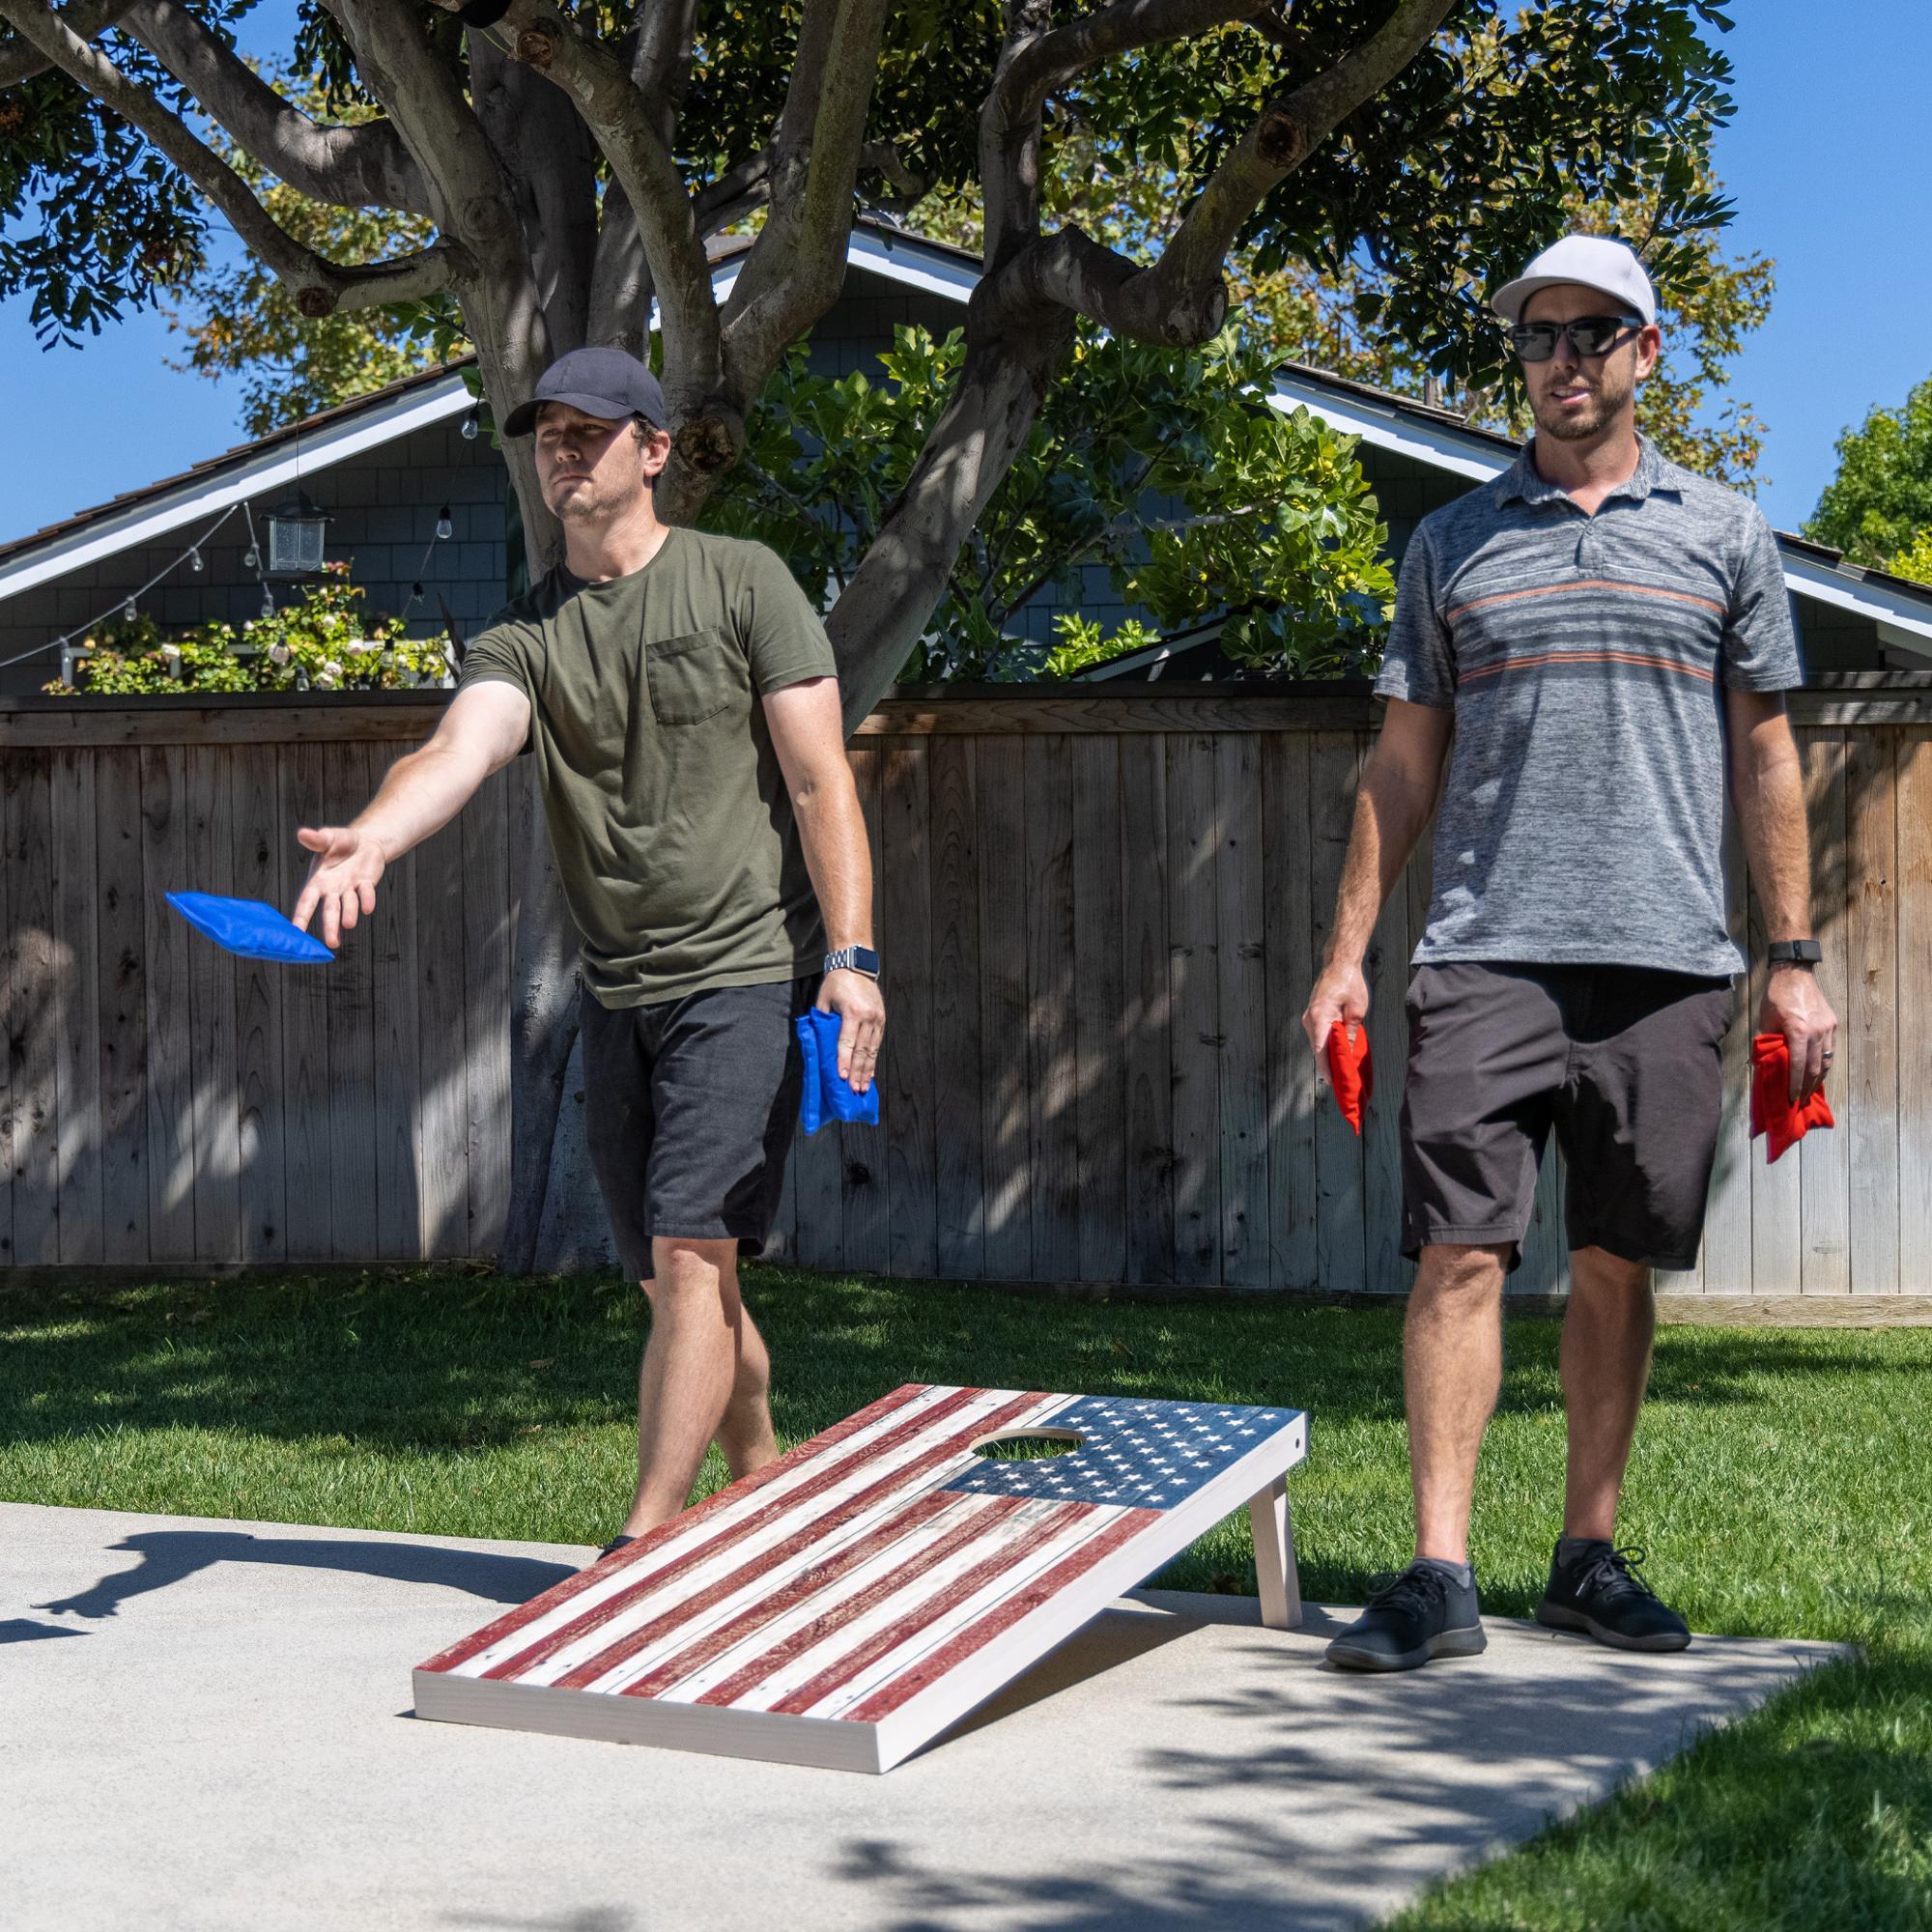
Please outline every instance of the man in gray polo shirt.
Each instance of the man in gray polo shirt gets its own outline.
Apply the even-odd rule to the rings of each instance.
[[[1522,365],[1537,434],[1508,472],[1423,520],[1406,551],[1379,692],[1391,701],[1361,786],[1331,942],[1303,1019],[1320,1063],[1333,1026],[1359,1027],[1369,1007],[1361,961],[1381,906],[1439,799],[1432,903],[1408,999],[1410,1049],[1403,1111],[1404,1252],[1420,1263],[1406,1325],[1405,1375],[1416,1519],[1416,1559],[1328,1649],[1343,1667],[1398,1669],[1485,1647],[1466,1536],[1480,1442],[1501,1383],[1501,1292],[1528,1225],[1539,1162],[1552,1129],[1567,1158],[1572,1283],[1560,1355],[1570,1442],[1563,1526],[1538,1621],[1625,1648],[1680,1650],[1690,1635],[1616,1544],[1616,1508],[1648,1371],[1654,1320],[1651,1270],[1695,1264],[1721,1106],[1721,1051],[1743,961],[1727,928],[1721,848],[1728,792],[1767,923],[1770,975],[1758,1030],[1786,1037],[1796,1099],[1817,1091],[1832,1061],[1836,1021],[1816,983],[1802,771],[1781,696],[1802,676],[1776,542],[1754,503],[1666,461],[1634,429],[1634,396],[1661,351],[1654,292],[1638,261],[1621,242],[1572,235],[1493,298]]]

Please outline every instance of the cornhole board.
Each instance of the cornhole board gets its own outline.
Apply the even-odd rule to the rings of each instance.
[[[934,1385],[905,1385],[437,1655],[412,1674],[418,1717],[874,1773],[892,1768],[993,1694],[1221,1519],[1246,1504],[1253,1522],[1264,1624],[1291,1629],[1301,1614],[1284,1477],[1306,1454],[1306,1417],[1293,1409]],[[1046,1435],[1078,1446],[1036,1460],[986,1460],[974,1452],[993,1440]]]

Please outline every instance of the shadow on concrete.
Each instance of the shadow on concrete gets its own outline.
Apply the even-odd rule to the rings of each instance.
[[[60,1626],[38,1623],[28,1618],[0,1619],[0,1645],[27,1642],[45,1638],[81,1635],[88,1634]]]
[[[263,1537],[242,1532],[183,1530],[134,1533],[111,1548],[135,1552],[141,1560],[132,1568],[115,1572],[73,1596],[33,1605],[37,1609],[99,1619],[116,1616],[124,1601],[167,1587],[220,1562],[240,1562],[352,1572],[405,1583],[440,1585],[497,1603],[520,1605],[573,1573],[568,1566],[523,1556],[408,1543],[288,1537]]]
[[[1436,1670],[1400,1679],[1355,1679],[1327,1667],[1316,1643],[1281,1644],[1259,1630],[1240,1657],[1239,1691],[1149,1699],[1140,1727],[1142,1767],[1161,1792],[1134,1857],[1103,1866],[1083,1861],[1076,1843],[1058,1871],[1003,1875],[996,1861],[934,1860],[930,1847],[881,1834],[848,1839],[829,1866],[842,1886],[864,1886],[878,1932],[945,1932],[963,1924],[1024,1924],[1032,1932],[1184,1932],[1189,1928],[1278,1928],[1278,1932],[1343,1932],[1364,1925],[1363,1872],[1387,1872],[1391,1904],[1416,1885],[1469,1867],[1693,1746],[1717,1711],[1733,1718],[1790,1686],[1763,1658],[1693,1652],[1695,1674],[1673,1657],[1609,1672],[1510,1675]],[[1138,1641],[1141,1653],[1211,1623],[1254,1622],[1254,1605],[1232,1604],[1229,1615],[1108,1616],[948,1736],[952,1740],[1063,1686],[1031,1682],[1058,1667],[1065,1682],[1123,1660],[1109,1625],[1155,1625]],[[1258,1827],[1253,1806],[1229,1806],[1229,1792],[1243,1785],[1280,1795],[1273,1822]],[[1201,1713],[1216,1716],[1212,1751],[1167,1746],[1165,1737],[1199,1735]],[[1323,1638],[1345,1621],[1311,1605],[1300,1636]],[[1320,1694],[1298,1693],[1310,1675],[1322,1679]]]

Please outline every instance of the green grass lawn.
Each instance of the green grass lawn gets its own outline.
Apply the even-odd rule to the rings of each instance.
[[[1867,1932],[1932,1927],[1932,1330],[1734,1330],[1664,1329],[1627,1494],[1623,1538],[1649,1548],[1649,1575],[1700,1631],[1856,1640],[1864,1659],[1830,1669],[1612,1804],[1429,1897],[1396,1922],[1402,1928]],[[483,1537],[595,1543],[612,1532],[632,1481],[635,1362],[646,1317],[639,1291],[594,1277],[538,1286],[429,1272],[343,1283],[174,1284],[114,1292],[13,1291],[0,1300],[0,1498]],[[957,1381],[1293,1405],[1311,1413],[1311,1457],[1291,1480],[1304,1589],[1314,1598],[1360,1602],[1372,1575],[1405,1561],[1410,1525],[1399,1381],[1399,1317],[1377,1309],[1075,1303],[755,1270],[747,1291],[780,1365],[775,1415],[783,1440],[802,1438],[903,1380]],[[1473,1544],[1487,1609],[1521,1616],[1538,1599],[1558,1520],[1563,1446],[1554,1322],[1512,1321],[1507,1380],[1479,1485]],[[1208,1535],[1160,1578],[1172,1587],[1252,1591],[1254,1567],[1242,1520]]]

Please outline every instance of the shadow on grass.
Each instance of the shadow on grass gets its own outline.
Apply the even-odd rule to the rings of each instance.
[[[245,1532],[169,1530],[133,1533],[110,1548],[133,1552],[140,1560],[132,1567],[111,1572],[86,1590],[32,1606],[41,1610],[94,1619],[113,1618],[127,1601],[169,1586],[219,1563],[244,1563],[343,1571],[414,1584],[441,1585],[498,1603],[520,1605],[573,1573],[567,1566],[516,1555],[411,1543],[253,1535]]]

